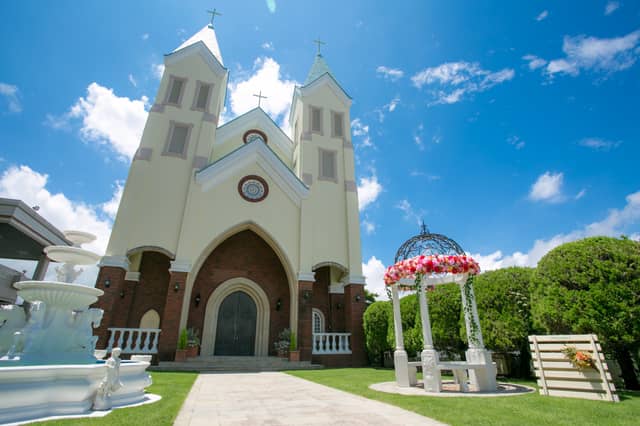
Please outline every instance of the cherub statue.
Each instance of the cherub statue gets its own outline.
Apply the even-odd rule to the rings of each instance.
[[[121,348],[113,348],[111,357],[106,362],[106,372],[105,376],[99,385],[94,402],[93,407],[94,410],[107,410],[113,407],[111,397],[113,393],[123,386],[120,380],[120,374],[119,370],[121,361],[119,357],[121,353]]]

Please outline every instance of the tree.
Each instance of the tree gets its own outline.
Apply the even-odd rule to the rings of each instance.
[[[532,331],[532,325],[530,299],[530,288],[534,273],[534,268],[512,267],[483,273],[474,278],[474,290],[483,338],[486,347],[493,351],[507,354],[519,351],[518,364],[519,368],[514,365],[512,372],[521,377],[528,377],[530,373],[528,341],[528,336]],[[509,362],[513,361],[512,356],[508,355]]]
[[[462,311],[460,287],[456,284],[445,284],[436,286],[433,290],[427,292],[428,307],[430,316],[431,330],[435,348],[439,351],[446,353],[450,358],[454,355],[460,355],[466,350],[466,344],[461,337],[460,330],[464,323],[462,315]]]
[[[640,389],[631,354],[640,347],[640,243],[624,238],[592,237],[559,246],[548,253],[541,259],[535,272],[532,312],[535,325],[550,333],[594,333],[598,335],[606,352],[612,354],[620,365],[626,389]]]
[[[365,311],[363,319],[363,325],[365,337],[365,344],[370,363],[376,365],[382,365],[384,352],[393,348],[388,344],[387,333],[389,324],[389,320],[393,321],[392,316],[392,308],[390,302],[377,301],[371,304]]]

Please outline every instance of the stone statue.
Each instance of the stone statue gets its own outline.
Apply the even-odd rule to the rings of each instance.
[[[24,327],[26,323],[26,314],[25,310],[22,306],[12,305],[8,305],[4,306],[0,306],[0,356],[4,356],[11,347],[12,347],[14,338],[14,333]]]
[[[41,345],[41,341],[46,333],[45,324],[45,318],[46,308],[42,302],[36,302],[31,304],[28,317],[27,322],[23,329],[14,333],[13,342],[12,346],[7,354],[10,359],[22,353],[31,351],[36,352]]]
[[[124,385],[120,381],[120,361],[121,348],[113,348],[111,357],[106,362],[106,371],[105,376],[98,387],[93,406],[93,410],[107,410],[111,409],[113,405],[111,395]]]
[[[86,352],[90,356],[93,354],[98,337],[93,335],[93,328],[99,327],[103,314],[103,310],[94,308],[87,309],[89,310],[75,312],[73,319],[73,323],[71,328],[73,333],[72,346],[71,350],[74,351]]]
[[[73,283],[84,270],[81,268],[75,268],[73,264],[65,263],[60,266],[56,267],[55,271],[56,273],[56,279],[60,282],[69,283]]]

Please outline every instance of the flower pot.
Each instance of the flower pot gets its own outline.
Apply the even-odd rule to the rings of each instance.
[[[187,357],[187,350],[185,349],[177,349],[175,353],[175,362],[182,362],[186,361]]]
[[[198,351],[199,347],[197,346],[190,346],[187,348],[187,352],[186,357],[189,358],[193,358],[198,356]]]
[[[287,358],[288,356],[288,352],[289,351],[280,349],[277,353],[279,358]]]
[[[300,351],[298,350],[290,350],[289,353],[289,361],[292,362],[299,362],[300,360]]]

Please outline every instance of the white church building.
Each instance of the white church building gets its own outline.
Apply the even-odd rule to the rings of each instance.
[[[200,355],[274,356],[274,344],[280,332],[288,327],[296,337],[301,359],[337,366],[362,365],[365,361],[362,316],[365,308],[364,279],[362,275],[359,216],[350,125],[351,99],[333,76],[322,55],[318,52],[305,83],[294,90],[289,119],[293,137],[289,138],[259,106],[220,126],[219,121],[225,100],[229,71],[224,65],[214,29],[210,24],[165,57],[165,70],[131,167],[106,253],[101,262],[96,287],[105,291],[96,306],[106,311],[98,334],[103,348],[112,329],[159,328],[159,360],[173,360],[181,329],[190,328],[200,330]]]

